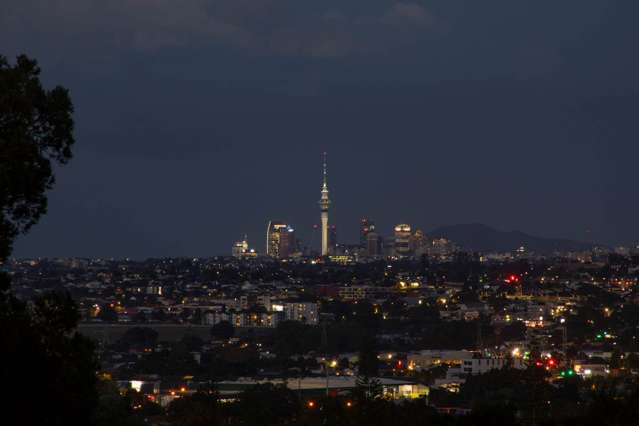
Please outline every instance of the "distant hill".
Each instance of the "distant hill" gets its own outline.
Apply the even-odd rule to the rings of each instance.
[[[523,245],[529,251],[540,253],[551,253],[557,251],[579,251],[592,249],[595,244],[564,239],[545,238],[533,236],[519,231],[500,231],[482,224],[462,224],[440,227],[427,234],[431,238],[445,238],[451,240],[466,250],[482,252],[501,252],[512,251]]]

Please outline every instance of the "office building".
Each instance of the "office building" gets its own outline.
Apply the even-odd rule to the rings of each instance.
[[[248,241],[246,234],[243,240],[235,242],[232,248],[232,256],[238,258],[256,257],[257,255],[254,249],[250,249]]]
[[[248,250],[248,243],[246,239],[246,237],[244,240],[235,242],[232,248],[232,256],[237,258],[241,258],[243,253],[247,252]]]
[[[420,254],[420,255],[424,253],[427,246],[427,240],[425,235],[422,230],[418,229],[412,236],[411,241],[411,252],[415,254]]]
[[[280,233],[279,250],[279,257],[277,258],[283,259],[287,258],[291,256],[297,252],[297,241],[295,235],[294,229],[288,226]]]
[[[284,222],[278,221],[270,221],[267,228],[266,249],[266,255],[279,259],[283,259],[288,257],[296,251],[296,243],[294,229]]]
[[[411,254],[411,229],[410,225],[404,224],[397,224],[394,229],[394,252],[396,256],[407,256]]]
[[[380,236],[375,232],[368,232],[366,236],[366,255],[370,257],[376,257],[382,255],[382,240]]]
[[[367,236],[369,232],[373,232],[375,229],[375,223],[367,218],[362,218],[360,221],[360,246],[366,249],[368,242]]]

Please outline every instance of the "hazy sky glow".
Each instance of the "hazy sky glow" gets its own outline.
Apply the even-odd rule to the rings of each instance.
[[[535,234],[616,243],[639,243],[636,163],[639,156],[639,57],[637,53],[639,3],[628,1],[519,1],[263,0],[5,0],[0,11],[0,53],[11,58],[22,52],[39,59],[47,83],[69,86],[76,107],[77,143],[75,160],[58,173],[58,184],[50,196],[49,214],[17,246],[17,256],[203,256],[227,253],[233,241],[246,232],[260,251],[268,218],[289,220],[304,238],[319,219],[318,199],[321,182],[321,151],[329,151],[329,183],[334,204],[331,215],[342,240],[356,241],[358,217],[371,216],[387,234],[400,220],[428,229],[445,224],[481,222],[503,229],[518,229]]]

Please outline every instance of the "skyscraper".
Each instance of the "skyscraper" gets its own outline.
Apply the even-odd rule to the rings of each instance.
[[[232,256],[239,259],[256,257],[258,255],[254,249],[249,248],[248,240],[246,235],[244,235],[244,239],[240,241],[235,242],[232,248]]]
[[[333,225],[329,225],[329,236],[328,240],[329,248],[329,254],[335,254],[338,243],[337,230],[336,225],[332,224]]]
[[[362,248],[366,248],[368,243],[367,236],[369,232],[373,232],[375,229],[375,223],[367,218],[362,218],[360,222],[360,245]]]
[[[249,251],[249,247],[248,243],[247,236],[245,235],[243,240],[235,242],[232,248],[232,256],[238,258],[244,257],[242,256]]]
[[[420,255],[424,253],[424,249],[426,248],[426,237],[422,230],[418,229],[414,233],[411,238],[411,252],[416,255]]]
[[[410,245],[411,235],[411,229],[410,225],[404,224],[397,224],[394,229],[394,251],[397,256],[406,256],[410,254],[411,249]]]
[[[288,258],[292,255],[297,252],[297,242],[295,236],[294,229],[288,225],[286,228],[282,229],[280,233],[279,256],[280,259]]]
[[[375,257],[381,255],[381,239],[379,235],[374,231],[369,231],[366,235],[367,242],[366,249],[366,255],[370,257]]]
[[[288,257],[295,249],[295,240],[293,228],[285,223],[278,221],[270,221],[267,228],[266,249],[266,255],[280,259]]]
[[[321,197],[319,202],[321,211],[321,230],[322,234],[321,247],[321,255],[326,257],[329,253],[328,218],[328,212],[331,202],[329,198],[329,192],[327,184],[327,172],[326,153],[324,153],[323,170],[323,183],[321,193]]]

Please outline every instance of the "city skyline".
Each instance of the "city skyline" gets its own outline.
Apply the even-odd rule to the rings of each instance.
[[[240,250],[240,247],[250,249],[246,253],[251,256],[260,255],[272,256],[278,258],[285,258],[289,256],[293,246],[299,245],[300,254],[322,253],[325,240],[330,243],[323,255],[329,255],[329,250],[338,242],[330,240],[329,231],[335,232],[338,225],[334,224],[333,219],[329,222],[327,216],[325,232],[322,220],[325,211],[332,202],[328,197],[327,174],[327,152],[322,152],[322,182],[321,197],[319,202],[321,214],[320,219],[311,224],[308,217],[298,217],[294,220],[288,220],[292,216],[285,213],[281,215],[277,219],[263,219],[267,224],[266,243],[264,247],[259,242],[257,235],[242,231],[236,234],[233,238],[234,250]],[[340,244],[353,246],[358,244],[363,248],[370,242],[362,243],[362,232],[361,228],[363,221],[369,221],[379,241],[380,247],[380,256],[384,253],[382,249],[384,238],[394,238],[399,228],[408,227],[408,236],[412,226],[414,231],[421,233],[425,232],[430,238],[430,231],[451,225],[472,226],[486,226],[477,222],[433,225],[425,228],[418,223],[405,224],[400,219],[390,219],[380,226],[374,217],[367,215],[363,215],[358,218],[351,218],[347,224],[339,227],[340,231],[348,236],[339,241]],[[291,234],[291,240],[284,243],[292,248],[286,248],[286,255],[282,256],[277,253],[269,253],[269,237],[272,223],[276,228],[283,227]],[[142,254],[138,256],[120,255],[122,256],[104,255],[87,256],[80,254],[54,254],[39,256],[20,255],[20,246],[16,257],[80,257],[131,258],[142,259],[155,256]],[[182,256],[191,257],[227,256],[231,254],[228,249],[231,240],[225,242],[225,249],[218,252],[196,253],[181,253]],[[572,241],[614,246],[615,244],[607,244],[600,241],[587,240],[591,233],[587,231],[581,239],[576,238]],[[521,232],[519,228],[510,230],[487,225],[499,232],[510,231]],[[256,224],[250,224],[239,229],[254,229]],[[557,238],[552,235],[534,235],[543,238]],[[316,241],[316,232],[319,228],[319,241]],[[306,224],[301,227],[296,224],[300,223]],[[629,247],[637,246],[630,242]],[[411,216],[404,214],[396,217]],[[235,238],[241,235],[243,239]],[[280,243],[276,241],[275,248]],[[346,223],[343,219],[339,222]],[[409,244],[407,239],[404,244]]]
[[[633,159],[639,155],[638,132],[632,113],[639,102],[639,61],[632,53],[639,30],[628,20],[639,12],[639,4],[608,4],[593,0],[547,5],[529,1],[486,8],[472,1],[434,3],[356,2],[350,9],[335,0],[308,8],[288,2],[271,17],[266,9],[224,1],[213,11],[200,1],[185,7],[158,3],[154,21],[145,9],[117,0],[110,9],[85,8],[73,0],[60,10],[52,4],[10,0],[0,25],[3,53],[10,59],[23,52],[37,58],[49,82],[70,88],[77,114],[75,159],[57,174],[59,184],[50,192],[48,215],[15,247],[17,256],[83,255],[132,257],[224,253],[239,234],[262,235],[266,217],[289,217],[302,234],[316,223],[316,197],[309,199],[308,189],[317,184],[315,167],[318,152],[331,152],[331,179],[341,184],[330,194],[336,203],[330,213],[344,240],[357,241],[357,219],[372,216],[382,230],[406,222],[427,230],[446,224],[483,223],[505,230],[613,244],[635,244],[639,239],[639,200],[636,195]]]

